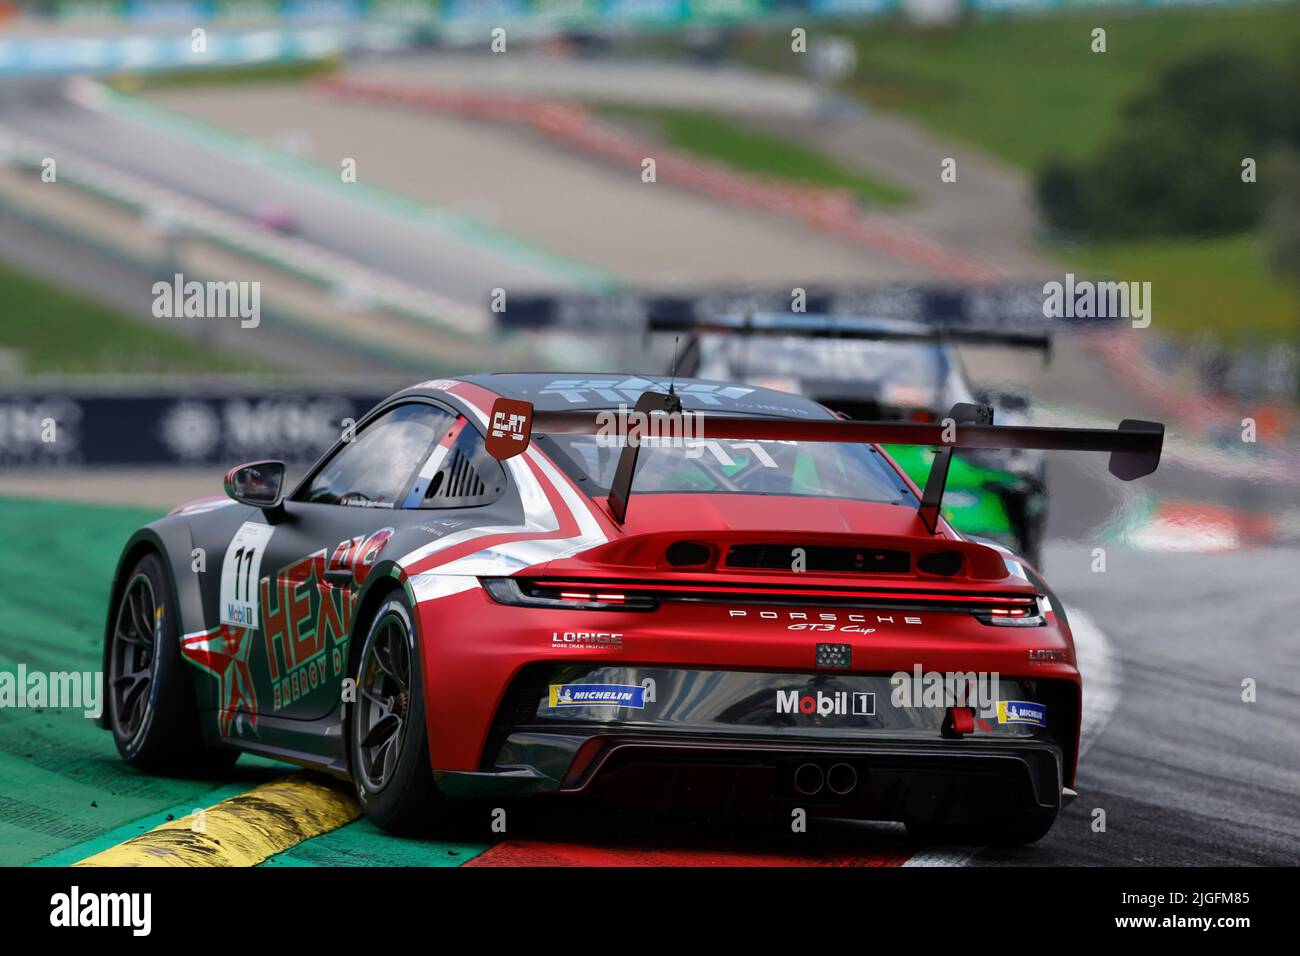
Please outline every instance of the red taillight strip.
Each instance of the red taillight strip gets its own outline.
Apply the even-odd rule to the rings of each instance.
[[[623,593],[616,593],[566,590],[560,592],[559,598],[566,600],[587,602],[596,601],[606,603],[622,603],[625,599]]]
[[[1037,599],[1031,595],[939,593],[923,590],[845,590],[808,588],[733,586],[722,584],[674,584],[670,587],[649,583],[621,582],[599,585],[583,582],[536,579],[529,582],[535,586],[546,588],[561,588],[571,592],[581,591],[592,592],[615,585],[621,591],[653,592],[660,599],[671,600],[674,595],[685,593],[762,597],[785,596],[816,598],[820,597],[847,600],[898,600],[929,601],[945,604],[968,605],[973,604],[1007,606],[1034,606]]]

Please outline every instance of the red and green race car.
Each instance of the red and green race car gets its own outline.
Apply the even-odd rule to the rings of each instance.
[[[229,472],[226,497],[194,501],[139,529],[124,546],[113,584],[103,651],[111,692],[104,719],[127,763],[157,773],[221,772],[246,751],[286,760],[352,780],[366,815],[387,831],[417,832],[438,826],[450,802],[474,798],[595,796],[615,802],[671,804],[688,794],[715,793],[728,809],[804,807],[810,814],[900,821],[930,838],[984,842],[1030,842],[1047,831],[1074,783],[1083,690],[1065,610],[1034,568],[1007,551],[968,540],[940,512],[953,449],[1016,448],[1109,451],[1114,475],[1133,480],[1157,468],[1163,427],[1129,420],[1113,430],[994,426],[987,406],[954,407],[955,430],[938,423],[851,421],[802,396],[737,382],[544,373],[486,375],[422,382],[383,401],[290,489],[281,462],[253,462]],[[881,445],[938,448],[924,488],[910,480]]]

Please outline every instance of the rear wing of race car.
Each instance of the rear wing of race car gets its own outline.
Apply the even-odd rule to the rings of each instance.
[[[1043,283],[1011,282],[979,285],[953,286],[894,282],[875,285],[796,289],[703,289],[690,292],[641,290],[604,295],[562,294],[515,295],[494,317],[503,331],[550,331],[589,335],[595,333],[679,333],[688,336],[687,353],[692,352],[702,334],[798,336],[836,339],[913,340],[1031,348],[1049,358],[1053,334],[1061,325],[1103,322],[1108,320],[1047,318]]]
[[[707,333],[746,336],[795,336],[843,340],[910,341],[945,342],[955,344],[990,345],[1029,348],[1050,356],[1052,345],[1052,333],[1045,328],[1018,328],[1006,326],[977,326],[952,323],[879,319],[857,316],[816,315],[772,313],[748,314],[699,319],[678,316],[650,316],[646,326],[647,332],[683,333],[693,336]]]
[[[964,403],[954,406],[948,418],[938,423],[821,420],[809,421],[771,417],[743,417],[682,411],[680,397],[670,392],[644,392],[637,401],[633,415],[612,415],[607,411],[537,411],[526,401],[498,399],[492,409],[486,445],[488,452],[501,461],[525,451],[534,431],[543,434],[592,434],[619,441],[623,445],[607,500],[612,515],[621,525],[625,520],[642,437],[672,433],[648,425],[650,415],[698,415],[691,431],[704,440],[720,439],[905,444],[936,447],[937,451],[917,512],[930,533],[936,533],[951,454],[954,448],[1002,448],[1110,452],[1109,471],[1125,482],[1146,476],[1158,469],[1165,427],[1160,423],[1126,419],[1115,429],[1101,429],[994,425],[991,407]]]

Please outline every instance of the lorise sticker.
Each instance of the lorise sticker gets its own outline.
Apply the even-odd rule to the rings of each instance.
[[[574,706],[595,707],[605,706],[643,709],[645,705],[645,687],[637,685],[593,684],[552,684],[549,689],[549,707],[554,708]]]

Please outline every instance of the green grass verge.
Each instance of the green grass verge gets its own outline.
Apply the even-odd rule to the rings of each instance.
[[[1300,54],[1300,4],[1287,3],[1227,8],[1188,7],[1145,11],[1097,10],[1036,16],[977,18],[951,28],[919,28],[894,20],[858,26],[837,25],[833,32],[850,37],[858,48],[858,71],[841,89],[876,108],[908,114],[941,136],[967,142],[1034,173],[1052,156],[1077,161],[1092,156],[1120,124],[1124,105],[1147,88],[1170,63],[1213,48],[1235,48],[1278,61]],[[1296,336],[1300,292],[1268,271],[1261,241],[1250,235],[1207,240],[1164,239],[1049,247],[1068,267],[1152,282],[1156,326],[1173,335],[1189,335],[1208,328],[1232,343]],[[799,69],[785,32],[765,36],[744,54],[753,64],[790,71]],[[1107,53],[1091,53],[1092,29],[1107,29]]]
[[[35,373],[98,373],[247,372],[272,371],[275,366],[239,355],[215,350],[183,334],[131,318],[74,293],[67,292],[43,280],[0,265],[0,302],[4,303],[4,319],[0,321],[0,348],[19,352],[21,371]]]
[[[147,73],[127,73],[110,78],[109,85],[123,92],[160,89],[187,88],[218,85],[225,86],[244,83],[298,82],[335,71],[341,64],[341,58],[331,57],[310,61],[260,64],[240,67],[203,68]]]
[[[895,207],[906,203],[911,197],[906,190],[887,181],[848,167],[824,153],[788,139],[744,126],[740,122],[716,114],[682,110],[617,106],[599,108],[600,115],[614,122],[647,130],[671,147],[696,156],[725,164],[741,172],[813,186],[848,189],[864,202],[875,205]]]
[[[1053,155],[1077,160],[1092,155],[1119,122],[1122,105],[1147,86],[1169,63],[1211,48],[1232,47],[1279,60],[1300,51],[1300,11],[1295,3],[1217,9],[1182,8],[1147,11],[1093,10],[1086,13],[975,19],[953,28],[919,28],[896,21],[833,29],[854,40],[859,56],[857,72],[842,88],[876,106],[913,115],[936,132],[971,142],[1007,161],[1034,169]],[[787,33],[765,38],[756,55],[771,66],[784,61],[795,70]],[[1091,53],[1091,30],[1100,27],[1107,30],[1107,53]]]
[[[281,776],[292,767],[246,753],[221,781],[177,779],[140,774],[119,760],[111,735],[78,710],[28,707],[0,709],[0,780],[0,866],[33,864],[66,866],[163,823]],[[0,579],[22,585],[0,589],[0,671],[16,674],[20,663],[29,673],[59,671],[98,672],[112,575],[122,545],[139,526],[158,517],[157,512],[133,508],[0,498],[0,524],[14,541],[39,542],[38,548],[10,548],[0,555]],[[401,839],[385,835],[364,819],[309,840],[265,862],[270,866],[354,865],[411,866],[458,866],[487,849],[484,844]]]
[[[1267,269],[1261,239],[1247,235],[1203,240],[1177,239],[1104,243],[1053,247],[1059,258],[1087,272],[1134,281],[1151,281],[1153,328],[1174,336],[1188,336],[1209,328],[1230,344],[1258,343],[1262,340],[1290,339],[1300,344],[1300,294]]]
[[[95,842],[108,832],[126,839],[160,813],[208,805],[215,782],[151,777],[130,769],[118,758],[111,735],[78,710],[28,707],[0,710],[5,731],[0,736],[0,865],[22,865],[91,841],[84,856],[104,847]],[[158,516],[151,511],[0,498],[0,525],[14,541],[40,542],[36,549],[11,549],[0,558],[0,578],[10,585],[0,589],[0,670],[16,675],[19,663],[33,671],[100,671],[102,643],[111,579],[121,546],[138,526]],[[285,767],[263,759],[244,757],[223,783],[245,789],[284,773]]]

